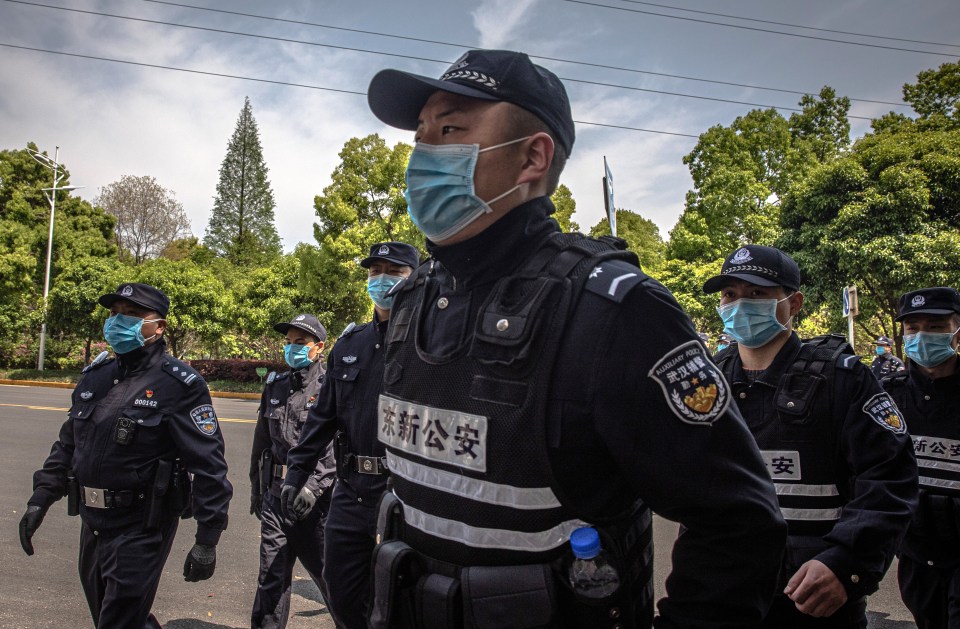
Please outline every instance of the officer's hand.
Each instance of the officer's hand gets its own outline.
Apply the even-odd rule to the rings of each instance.
[[[19,536],[21,545],[25,553],[31,557],[34,553],[34,549],[31,541],[34,534],[40,526],[48,509],[37,505],[28,505],[26,510],[19,524]]]
[[[296,497],[293,505],[292,512],[294,519],[299,520],[305,519],[317,502],[317,497],[315,493],[306,487],[303,487]]]
[[[196,582],[208,579],[213,575],[216,564],[216,547],[207,545],[195,544],[187,555],[183,570],[183,575],[186,582]]]
[[[255,515],[258,519],[262,521],[261,511],[262,507],[262,496],[258,495],[252,495],[251,498],[250,510],[250,514]]]
[[[294,515],[294,504],[299,491],[296,487],[288,485],[283,485],[281,492],[281,511],[285,519],[292,521],[296,519]]]
[[[798,610],[813,617],[827,617],[832,615],[847,601],[848,597],[845,589],[835,574],[823,563],[815,559],[807,562],[792,576],[783,592],[795,603]]]

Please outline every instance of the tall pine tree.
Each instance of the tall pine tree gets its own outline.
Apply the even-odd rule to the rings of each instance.
[[[281,251],[281,242],[274,223],[275,200],[267,177],[268,170],[263,158],[259,135],[249,98],[247,97],[221,166],[213,210],[203,242],[218,254],[241,266],[264,263],[278,256]]]

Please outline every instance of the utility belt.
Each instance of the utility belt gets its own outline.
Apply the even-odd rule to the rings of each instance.
[[[96,488],[81,486],[83,502],[84,505],[90,508],[108,509],[119,508],[128,508],[144,501],[146,493],[142,491],[130,490],[115,490]]]
[[[505,626],[517,626],[517,618],[524,618],[524,627],[622,629],[652,626],[653,604],[652,582],[648,580],[641,593],[630,596],[631,587],[622,580],[619,589],[604,598],[587,598],[573,591],[566,576],[573,557],[569,552],[551,562],[508,566],[457,566],[425,556],[397,538],[402,531],[402,505],[391,491],[383,495],[378,518],[377,544],[373,553],[374,594],[369,619],[370,629],[498,629]],[[626,572],[620,564],[617,571],[623,576]]]
[[[338,432],[335,437],[334,446],[334,454],[337,467],[338,477],[344,477],[346,472],[354,472],[367,475],[390,475],[386,456],[379,457],[358,455],[350,452],[346,437],[343,432]]]

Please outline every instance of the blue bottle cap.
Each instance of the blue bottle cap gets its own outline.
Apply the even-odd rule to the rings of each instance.
[[[601,549],[600,539],[597,531],[591,527],[582,527],[575,530],[570,537],[570,545],[575,556],[580,559],[590,559],[596,557],[599,553]]]

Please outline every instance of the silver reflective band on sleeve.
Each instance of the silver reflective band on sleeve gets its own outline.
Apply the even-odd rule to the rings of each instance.
[[[568,541],[570,535],[574,530],[587,524],[579,520],[566,521],[546,531],[534,532],[524,532],[471,526],[461,522],[437,517],[404,504],[403,509],[404,523],[432,536],[478,548],[485,548],[511,550],[527,552],[544,552],[554,549]]]
[[[387,457],[389,470],[394,474],[416,484],[481,502],[509,507],[521,510],[540,509],[550,509],[560,507],[560,503],[551,488],[523,488],[489,482],[429,467],[401,457],[396,456],[388,452]]]
[[[812,496],[838,496],[839,494],[836,485],[815,485],[784,483],[774,483],[775,488],[777,495],[789,495]]]
[[[800,521],[832,521],[839,520],[842,512],[842,508],[820,509],[808,509],[786,508],[781,507],[781,512],[785,520]]]
[[[919,478],[919,485],[926,486],[960,490],[960,481],[951,480],[921,476]]]
[[[917,457],[917,463],[918,467],[934,469],[957,472],[960,472],[960,464],[944,461],[932,460],[920,457]]]

